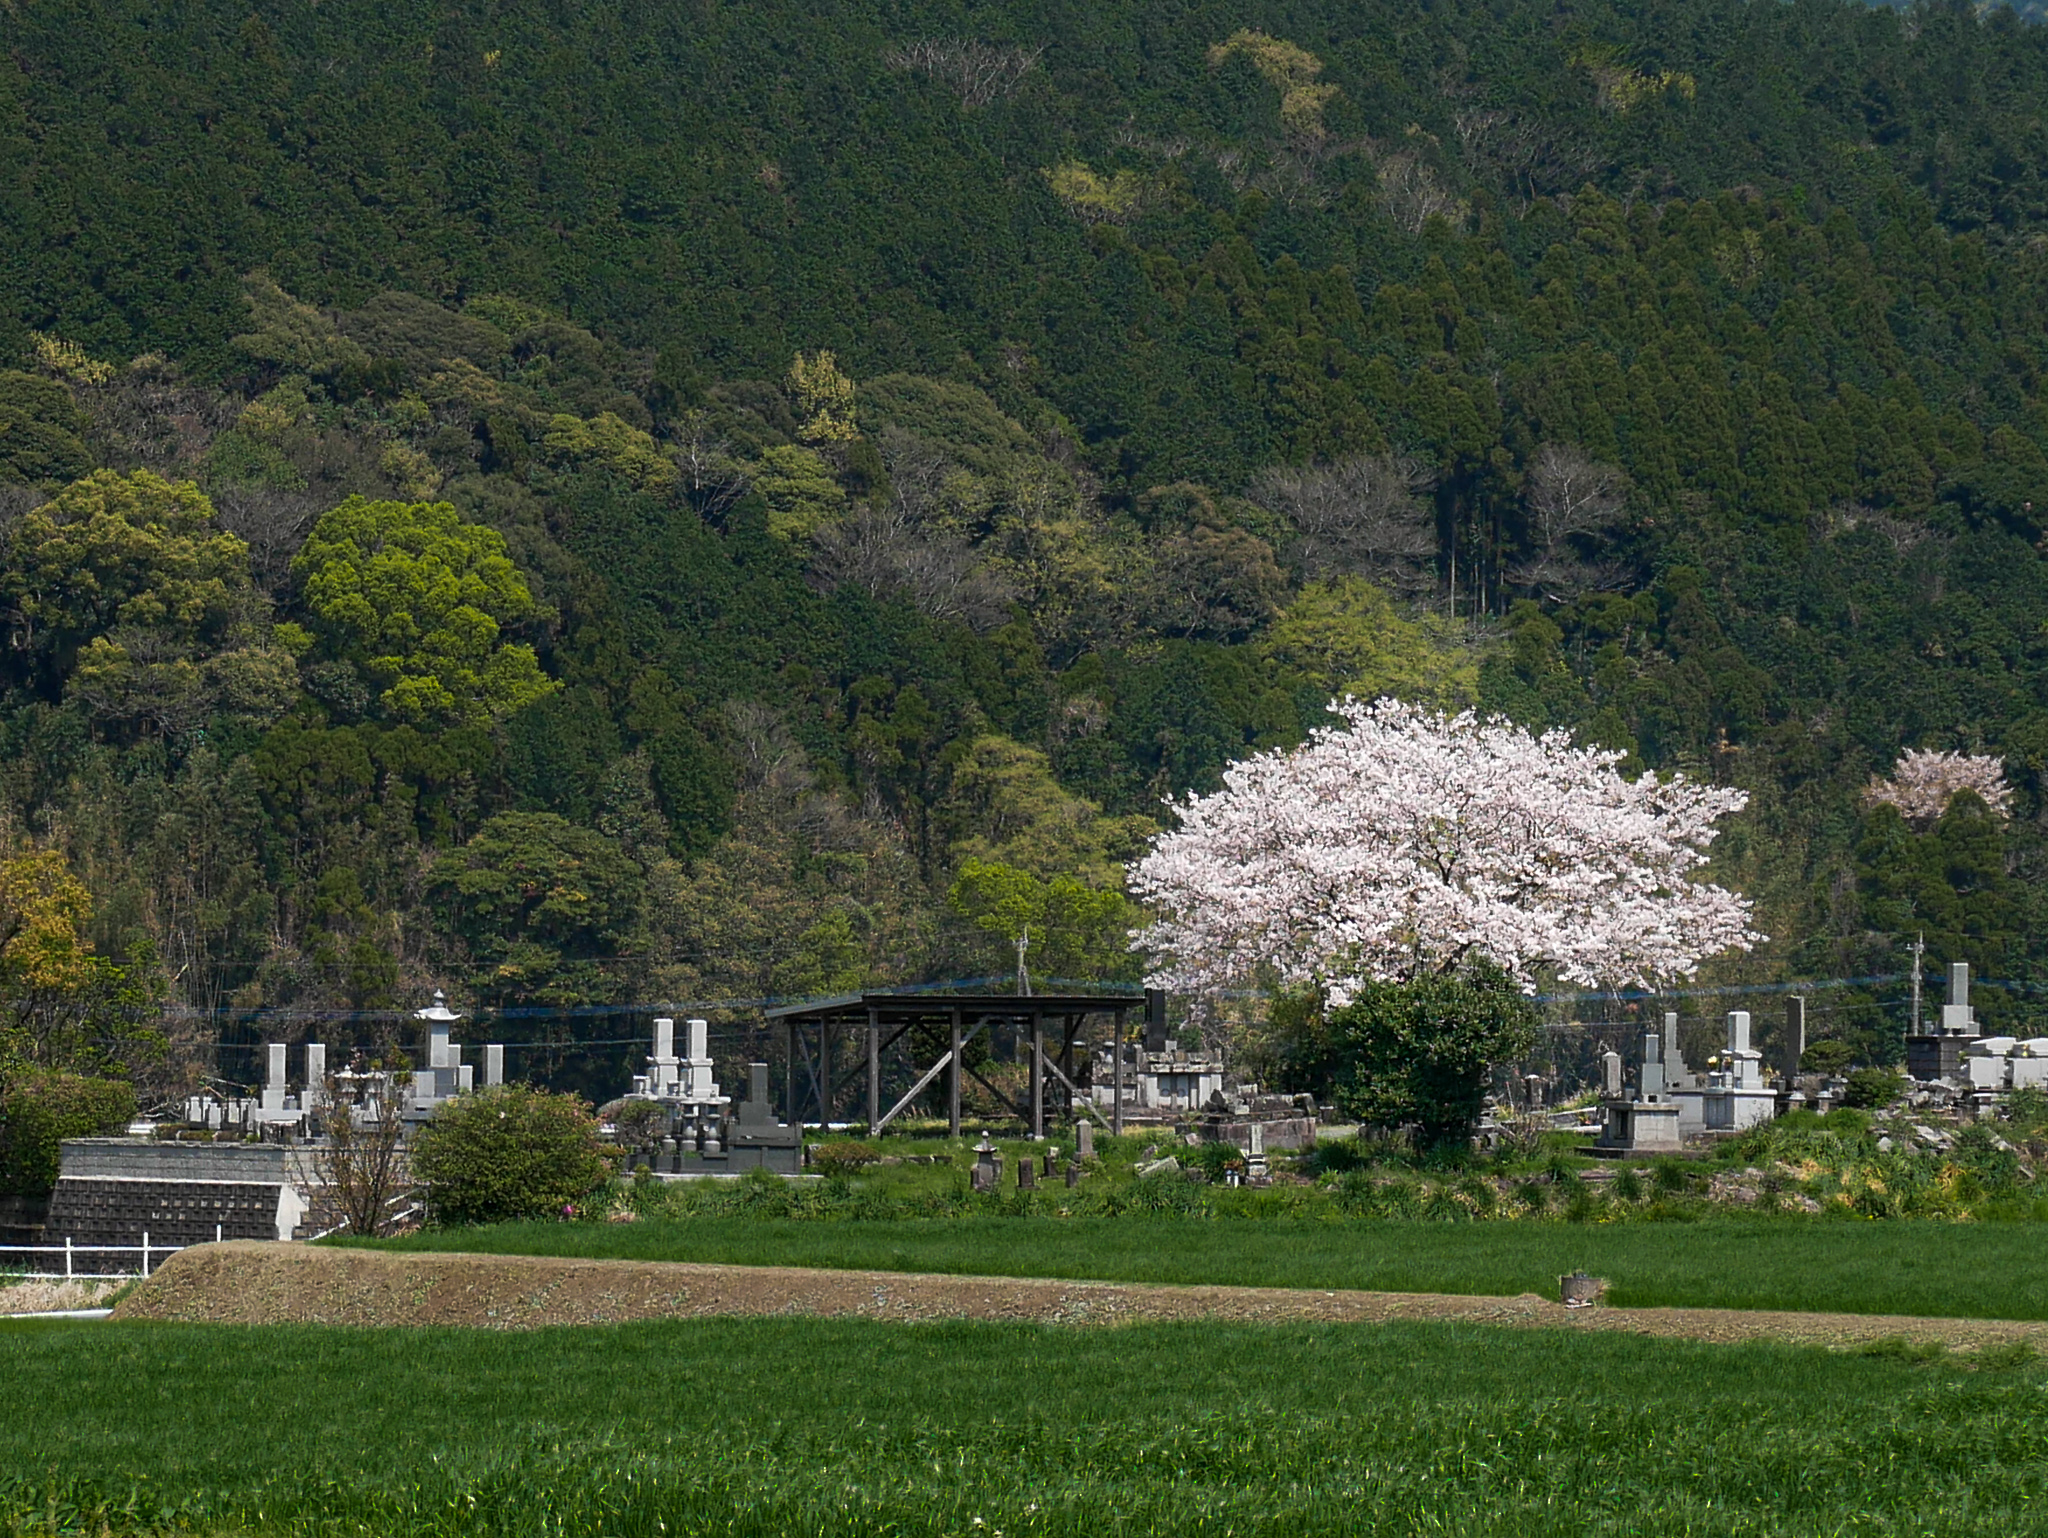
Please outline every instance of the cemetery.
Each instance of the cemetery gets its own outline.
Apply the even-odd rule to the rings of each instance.
[[[705,1018],[654,1018],[643,1068],[605,1109],[602,1130],[627,1181],[584,1205],[594,1217],[707,1220],[761,1197],[720,1188],[755,1170],[798,1183],[783,1208],[792,1221],[856,1206],[875,1217],[968,1216],[995,1198],[1016,1214],[1279,1213],[1447,1221],[1651,1220],[1689,1210],[1945,1217],[2032,1212],[2044,1128],[2029,1116],[2048,1042],[1977,1033],[1967,966],[1954,966],[1936,1027],[1910,1043],[1917,1068],[1894,1105],[1869,1114],[1844,1110],[1845,1080],[1801,1071],[1808,1000],[1793,994],[1765,1027],[1747,1010],[1728,1011],[1720,1048],[1689,1064],[1675,1012],[1635,1040],[1632,1060],[1605,1049],[1591,1093],[1500,1075],[1468,1157],[1439,1173],[1401,1153],[1398,1142],[1337,1123],[1309,1097],[1266,1094],[1217,1052],[1188,1051],[1168,1033],[1166,996],[864,995],[784,1008],[772,1016],[787,1048],[778,1096],[767,1063],[748,1064],[741,1097],[720,1084]],[[349,1228],[331,1193],[327,1127],[344,1115],[359,1133],[395,1107],[400,1178],[392,1196],[395,1225],[421,1217],[422,1201],[404,1202],[403,1147],[442,1105],[504,1083],[503,1047],[469,1048],[455,1037],[461,1018],[440,995],[417,1013],[425,1064],[401,1081],[387,1068],[328,1069],[325,1043],[265,1049],[265,1083],[246,1097],[193,1097],[180,1120],[129,1137],[70,1139],[37,1241],[87,1251],[149,1244],[161,1251],[221,1238],[303,1241]],[[1034,1071],[1013,1098],[969,1054],[977,1036],[997,1036]],[[1006,1118],[979,1135],[964,1120],[962,1084],[973,1081]],[[944,1119],[903,1138],[909,1107],[936,1099]],[[905,1087],[884,1106],[885,1064]],[[831,1119],[860,1109],[876,1113],[872,1122]]]

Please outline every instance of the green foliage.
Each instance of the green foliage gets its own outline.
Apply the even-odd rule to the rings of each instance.
[[[440,917],[417,876],[501,811],[550,812],[620,843],[647,881],[650,943],[569,992],[646,998],[715,978],[748,995],[806,979],[950,976],[969,963],[945,900],[967,858],[1106,890],[1160,805],[1253,750],[1298,740],[1341,686],[1493,709],[1753,794],[1716,856],[1775,940],[1743,965],[1774,980],[1895,974],[1906,940],[2025,983],[2047,966],[2048,656],[2036,642],[2048,599],[2048,399],[2036,365],[2048,307],[2048,169],[2036,143],[2048,48],[1994,15],[1724,4],[1589,13],[1563,29],[1542,5],[1339,7],[1204,19],[1136,0],[1074,16],[1008,3],[974,23],[856,1],[811,48],[815,17],[772,3],[649,30],[622,56],[608,13],[515,6],[484,24],[333,2],[286,28],[207,0],[170,17],[118,0],[103,15],[47,3],[10,9],[0,194],[15,241],[0,271],[0,354],[40,373],[0,372],[0,482],[147,472],[208,487],[217,521],[165,543],[246,541],[253,603],[226,577],[234,620],[19,623],[0,720],[0,813],[15,826],[65,830],[118,935],[176,954],[179,1002],[339,1002]],[[2003,754],[2018,815],[1912,830],[1860,809],[1861,787],[1908,746]],[[335,504],[417,508],[446,492],[461,528],[408,512],[387,590],[316,528]],[[1895,1058],[1897,982],[1849,994],[1830,1029],[1858,1063]],[[1564,461],[1601,467],[1614,504],[1575,513],[1549,472]],[[1405,467],[1392,503],[1324,473],[1363,456]],[[1333,494],[1276,511],[1244,497],[1275,472]],[[1986,1024],[2017,1025],[2025,994],[1982,989]],[[322,596],[294,556],[356,576]],[[67,592],[62,558],[12,601]],[[300,604],[270,633],[266,601]]]
[[[22,619],[26,653],[37,662],[39,681],[62,682],[89,642],[104,640],[113,649],[147,636],[182,653],[223,645],[236,623],[249,619],[251,600],[247,545],[217,526],[213,506],[195,484],[168,482],[147,470],[124,475],[98,470],[25,514],[10,532],[5,577],[8,600]]]
[[[503,640],[502,627],[534,617],[535,605],[526,580],[508,555],[502,534],[465,521],[450,503],[405,503],[352,497],[322,516],[291,565],[325,656],[360,668],[388,717],[412,723],[474,723],[497,720],[559,687],[542,673],[531,645]]]
[[[411,1153],[411,1173],[425,1188],[430,1216],[441,1225],[489,1223],[541,1216],[572,1217],[607,1187],[613,1173],[611,1150],[599,1140],[597,1120],[583,1100],[519,1085],[488,1088],[443,1104],[416,1136]]]
[[[963,862],[947,898],[954,912],[995,942],[991,955],[997,968],[1016,963],[1015,945],[1019,937],[1029,942],[1024,964],[1043,977],[1073,979],[1111,979],[1131,973],[1133,962],[1128,937],[1136,921],[1133,905],[1119,891],[1095,889],[1067,874],[1044,879],[1014,867],[970,857]]]
[[[1843,1093],[1843,1105],[1848,1108],[1865,1109],[1881,1109],[1894,1103],[1903,1095],[1906,1086],[1896,1069],[1867,1067],[1854,1070],[1847,1076]]]
[[[847,496],[823,458],[811,449],[796,445],[775,445],[764,450],[753,471],[753,484],[767,504],[769,532],[779,540],[794,543],[812,536],[840,515]]]
[[[1533,1005],[1496,969],[1476,964],[1456,972],[1426,976],[1407,983],[1372,984],[1344,1007],[1330,1011],[1327,1024],[1328,1066],[1339,1107],[1361,1120],[1390,1128],[1413,1122],[1423,1147],[1452,1146],[1469,1139],[1480,1118],[1491,1068],[1526,1053],[1536,1040],[1537,1018]]]
[[[569,414],[557,414],[550,419],[543,442],[550,459],[567,464],[593,464],[610,472],[637,490],[661,493],[676,487],[679,477],[675,466],[660,452],[651,435],[627,423],[613,412],[603,412],[585,422]]]
[[[884,1155],[874,1144],[850,1140],[831,1140],[810,1146],[808,1153],[809,1165],[820,1174],[830,1177],[850,1175],[879,1161]]]
[[[478,984],[491,989],[511,989],[550,1002],[582,1003],[602,992],[601,962],[631,950],[639,937],[645,888],[641,870],[613,840],[549,812],[503,812],[490,819],[467,844],[442,856],[430,872],[429,891],[450,931],[466,940],[480,968]]]
[[[136,1112],[134,1087],[124,1081],[17,1067],[0,1080],[0,1196],[41,1197],[53,1190],[59,1174],[61,1142],[66,1139],[122,1133]]]
[[[18,371],[0,370],[0,482],[31,483],[69,480],[84,475],[91,467],[91,458],[82,437],[87,423],[70,390],[61,382]]]
[[[1351,694],[1367,700],[1389,696],[1454,712],[1477,703],[1480,675],[1478,653],[1458,627],[1440,615],[1403,616],[1383,592],[1359,577],[1341,577],[1329,583],[1308,583],[1259,642],[1260,653],[1326,697]]]

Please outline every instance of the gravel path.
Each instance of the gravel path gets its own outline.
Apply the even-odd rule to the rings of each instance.
[[[518,1329],[663,1318],[739,1315],[811,1315],[911,1322],[969,1318],[1080,1325],[1199,1320],[1238,1322],[1379,1322],[1401,1319],[1454,1319],[1490,1325],[1619,1331],[1721,1342],[1765,1339],[1840,1347],[1895,1336],[1968,1350],[2020,1341],[2048,1351],[2048,1323],[1699,1309],[1568,1309],[1532,1294],[1510,1297],[1167,1285],[442,1253],[400,1253],[241,1241],[183,1249],[115,1309],[116,1319]]]

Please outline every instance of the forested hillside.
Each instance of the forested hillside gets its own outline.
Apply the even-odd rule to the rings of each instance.
[[[0,2],[0,512],[7,519],[0,795],[17,851],[2,893],[15,911],[73,914],[123,987],[186,1007],[178,1065],[197,1066],[217,1021],[260,1008],[391,1010],[434,982],[487,1007],[798,995],[1011,968],[1022,922],[1040,975],[1135,977],[1120,867],[1188,791],[1252,748],[1299,740],[1341,690],[1492,710],[1752,792],[1715,872],[1755,896],[1771,943],[1725,975],[1755,981],[1897,973],[1909,938],[2015,985],[2048,978],[2040,892],[2048,737],[2048,36],[2004,11],[1669,0],[1637,6],[1050,3],[466,5]],[[1970,796],[1918,820],[1864,797],[1908,747],[2002,755],[2014,793],[2008,816]],[[1890,983],[1848,995],[1827,1028],[1882,1061],[1900,1024]],[[23,1006],[37,1040],[95,1041],[90,1008]],[[1994,1023],[2033,1009],[2022,985],[1980,997]]]

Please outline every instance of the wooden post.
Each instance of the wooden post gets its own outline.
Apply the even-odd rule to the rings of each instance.
[[[1030,1022],[1030,1084],[1029,1107],[1032,1138],[1037,1139],[1044,1137],[1044,1104],[1045,1078],[1043,1048],[1043,1015],[1034,1007]]]
[[[1082,1017],[1075,1015],[1069,1015],[1063,1018],[1062,1042],[1060,1056],[1060,1066],[1064,1079],[1064,1086],[1061,1091],[1061,1101],[1066,1116],[1071,1119],[1075,1116],[1073,1083],[1078,1082],[1073,1060],[1075,1043]]]
[[[869,1136],[874,1136],[880,1116],[880,1028],[877,1011],[871,1007],[868,1012],[867,1063],[867,1126]]]
[[[961,1041],[962,1024],[960,1006],[954,1005],[950,1017],[950,1040],[951,1054],[948,1069],[948,1118],[950,1135],[956,1137],[960,1135],[961,1115]]]
[[[785,1022],[787,1055],[784,1106],[784,1121],[794,1125],[799,1121],[798,1106],[798,1061],[797,1054],[798,1028],[793,1017]]]
[[[819,1027],[819,1041],[817,1067],[814,1081],[817,1094],[818,1118],[821,1134],[830,1121],[832,1061],[831,1042],[832,1027],[829,1021],[821,1020]]]

